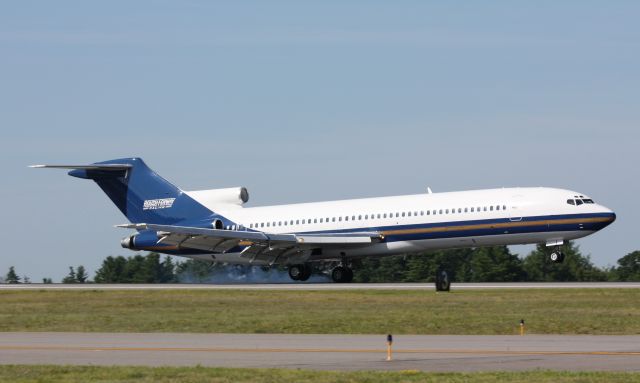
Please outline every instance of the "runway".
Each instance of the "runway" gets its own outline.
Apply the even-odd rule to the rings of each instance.
[[[203,290],[226,290],[230,289],[237,290],[435,290],[434,283],[296,283],[274,283],[272,284],[0,284],[0,291],[17,290],[182,290],[196,289]],[[640,288],[640,283],[634,282],[558,282],[544,283],[538,282],[522,283],[452,283],[451,290],[517,289],[636,289]]]
[[[539,369],[596,371],[640,371],[640,336],[563,336],[557,335],[493,336],[424,336],[402,335],[394,337],[392,361],[386,361],[386,335],[294,335],[272,334],[202,334],[128,333],[0,333],[0,364],[116,365],[245,367],[332,370],[406,370],[443,371],[509,371]]]

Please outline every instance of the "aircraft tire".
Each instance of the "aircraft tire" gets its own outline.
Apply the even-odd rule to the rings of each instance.
[[[565,257],[563,253],[559,251],[554,251],[550,254],[549,259],[554,263],[561,263],[563,262]]]
[[[304,274],[305,269],[304,265],[291,265],[289,268],[288,273],[291,279],[295,281],[301,280],[301,278]]]
[[[352,282],[354,274],[353,275],[353,270],[350,268],[345,268],[346,274],[345,272],[345,277],[343,281],[344,283],[348,283]]]
[[[332,274],[332,280],[337,283],[346,283],[351,282],[352,278],[353,278],[353,274],[352,270],[346,267],[340,266],[338,266],[333,269]]]
[[[303,271],[299,278],[300,281],[307,281],[310,277],[312,273],[312,269],[311,265],[307,263],[303,265]]]

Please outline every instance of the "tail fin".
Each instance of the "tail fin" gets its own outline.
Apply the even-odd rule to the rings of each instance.
[[[198,219],[210,216],[212,212],[194,200],[178,188],[160,176],[146,165],[141,158],[125,158],[95,163],[88,165],[35,165],[31,167],[44,168],[57,168],[72,169],[68,174],[77,178],[90,179],[95,181],[131,223],[142,223],[171,224],[188,219]]]

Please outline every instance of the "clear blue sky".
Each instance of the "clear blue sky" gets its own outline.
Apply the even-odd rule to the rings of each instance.
[[[68,1],[46,2],[17,1],[0,3],[0,103],[2,199],[0,274],[12,265],[35,281],[47,276],[59,280],[71,265],[84,264],[92,273],[106,255],[131,255],[118,244],[128,231],[111,227],[126,220],[93,183],[68,177],[64,172],[26,169],[32,163],[82,163],[136,155],[184,190],[246,185],[251,193],[250,206],[268,204],[423,192],[429,186],[436,191],[512,186],[554,186],[582,191],[618,212],[618,221],[602,232],[577,242],[597,265],[612,264],[628,252],[638,249],[637,148],[640,141],[640,3],[634,1],[446,2],[306,2],[110,1],[106,2]]]

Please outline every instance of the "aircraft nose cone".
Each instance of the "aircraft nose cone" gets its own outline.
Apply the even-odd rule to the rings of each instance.
[[[605,215],[606,219],[607,219],[603,227],[605,227],[611,224],[615,221],[617,217],[615,212],[605,207],[606,210]]]

